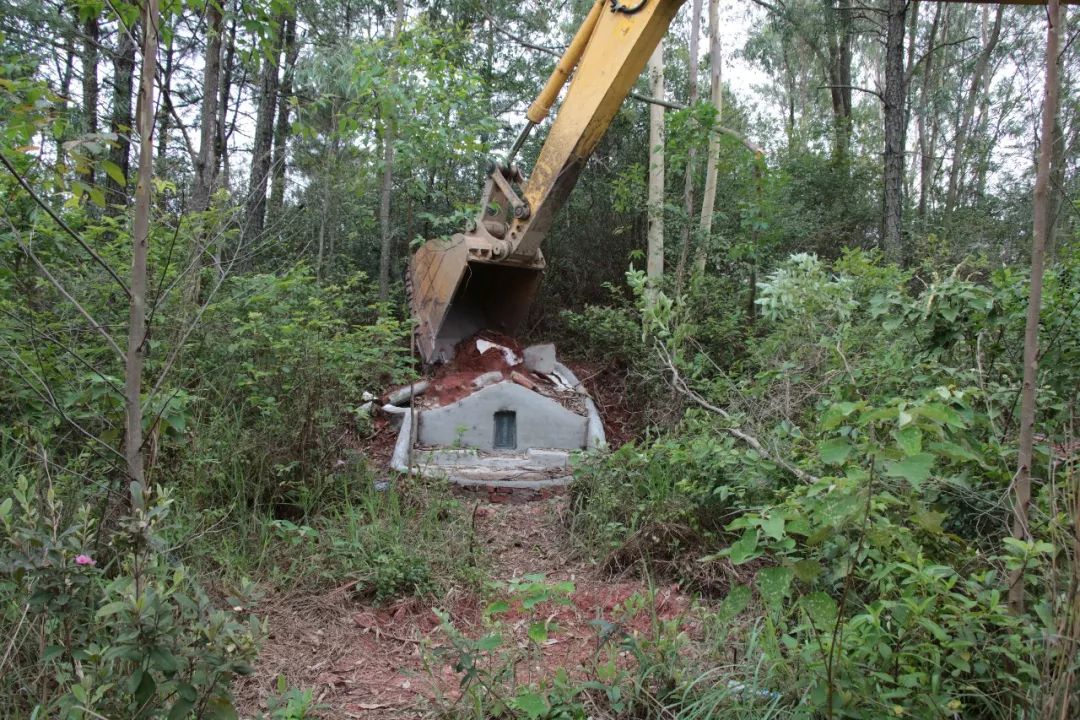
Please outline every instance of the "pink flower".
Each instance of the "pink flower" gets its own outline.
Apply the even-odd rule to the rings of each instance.
[[[96,565],[96,561],[89,556],[84,554],[79,554],[75,559],[75,563],[79,565],[86,566],[92,566]]]

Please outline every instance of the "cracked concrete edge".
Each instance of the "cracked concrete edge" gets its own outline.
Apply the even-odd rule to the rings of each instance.
[[[402,420],[398,433],[390,463],[392,469],[408,475],[410,471],[409,467],[413,433],[413,411],[409,409],[404,409]]]
[[[538,490],[557,487],[567,487],[572,481],[572,476],[562,476],[544,480],[522,481],[501,481],[482,479],[470,479],[451,475],[446,478],[452,483],[461,487],[487,487],[499,489],[515,489]]]
[[[587,440],[586,445],[587,449],[603,449],[607,447],[606,435],[597,405],[585,390],[580,381],[570,369],[560,362],[555,361],[555,373],[568,385],[584,396],[588,419],[587,430]]]
[[[461,487],[486,487],[504,489],[540,490],[549,488],[566,487],[573,481],[573,475],[563,475],[552,478],[533,480],[522,480],[487,478],[468,478],[449,472],[444,468],[422,465],[412,467],[411,472],[426,477],[442,479]],[[407,475],[410,469],[405,463],[396,463],[393,468]]]

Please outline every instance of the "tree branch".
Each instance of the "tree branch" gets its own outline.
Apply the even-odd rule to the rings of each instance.
[[[45,393],[33,383],[14,365],[0,354],[0,361],[10,370],[33,392],[65,421],[86,438],[101,446],[111,454],[123,459],[123,455],[92,433],[87,430],[65,413],[63,409],[56,403],[47,387],[42,379],[38,379],[46,389]],[[13,351],[13,356],[25,367],[25,363]],[[37,375],[28,369],[32,375]]]
[[[8,317],[34,336],[52,343],[71,356],[80,364],[93,373],[120,396],[122,396],[122,390],[106,375],[73,348],[50,333],[45,332],[34,327],[32,323],[28,323],[13,312],[0,308],[0,312]]]
[[[32,250],[22,241],[10,219],[6,219],[13,232],[15,242],[26,256],[33,262],[38,269],[63,297],[71,303],[76,309],[105,340],[111,349],[116,353],[120,360],[124,360],[125,355],[116,342],[96,319],[78,302],[48,270]]]
[[[491,24],[491,27],[498,33],[514,41],[525,48],[544,53],[557,58],[562,58],[562,52],[547,47],[536,45],[513,33],[499,26],[498,22],[490,13],[485,10],[484,13]]]
[[[672,388],[699,406],[711,412],[728,421],[732,420],[731,415],[725,410],[711,403],[692,389],[679,372],[668,350],[658,343],[657,348],[670,375]],[[741,428],[735,427],[723,427],[724,431],[747,444],[767,460],[787,471],[803,482],[810,483],[818,482],[819,478],[806,472],[782,459],[776,456],[766,449],[758,439]]]
[[[716,132],[735,138],[749,150],[754,153],[764,155],[765,153],[764,149],[754,143],[737,131],[726,127],[716,126],[711,128]],[[650,104],[659,105],[674,110],[685,110],[689,106],[673,101],[663,100],[645,95],[635,92],[630,92],[629,97],[636,100]]]
[[[171,116],[174,120],[176,124],[176,128],[180,130],[185,146],[193,165],[197,164],[198,152],[194,145],[186,127],[183,121],[179,115],[172,101],[171,94],[168,90],[167,86],[162,82],[160,76],[163,74],[159,72],[158,84],[161,91],[162,98]]]
[[[872,89],[859,86],[849,85],[829,85],[818,86],[818,90],[827,89],[849,89],[858,91],[873,95],[879,99],[879,101],[883,101],[883,96],[879,91]]]
[[[4,154],[0,151],[0,161],[19,184],[46,213],[93,258],[95,262],[103,268],[123,290],[126,296],[130,298],[130,290],[120,277],[78,234],[37,194],[21,174],[17,171]]]
[[[648,96],[635,92],[631,92],[628,96],[634,99],[649,104],[657,105],[674,110],[684,110],[688,107],[683,104],[673,101],[664,100]]]
[[[928,50],[916,60],[908,74],[905,82],[910,82],[914,75],[915,71],[923,62],[929,58],[936,52],[941,49],[952,46],[966,43],[972,41],[979,39],[973,36],[969,36],[964,38],[938,44]]]

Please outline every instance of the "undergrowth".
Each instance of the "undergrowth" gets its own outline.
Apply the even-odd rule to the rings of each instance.
[[[123,403],[113,388],[119,381],[81,368],[77,359],[101,351],[93,335],[82,339],[82,355],[44,354],[30,348],[25,356],[62,395],[35,392],[32,387],[4,386],[0,423],[0,600],[5,643],[0,662],[0,706],[5,717],[233,718],[230,680],[250,671],[265,629],[251,617],[263,595],[348,589],[358,601],[384,603],[403,596],[438,594],[457,584],[476,584],[483,564],[475,553],[470,513],[437,482],[412,482],[404,489],[369,468],[365,449],[374,428],[362,407],[364,396],[415,376],[408,348],[408,325],[389,307],[375,302],[373,289],[362,275],[321,283],[302,265],[279,275],[234,276],[223,282],[176,356],[172,379],[147,402],[147,477],[161,487],[123,487],[110,446],[123,424]],[[303,689],[293,688],[269,703],[270,717],[304,717],[309,708]],[[161,308],[162,335],[185,320],[180,308]],[[49,306],[26,308],[43,328],[56,321]],[[57,407],[77,433],[58,432]],[[151,355],[147,365],[153,371],[174,360]],[[0,335],[18,337],[19,328],[0,324]],[[108,313],[108,299],[96,311]]]
[[[1033,509],[1030,542],[1011,538],[1009,495],[1014,470],[1025,278],[1015,271],[960,266],[946,274],[902,271],[861,253],[850,253],[830,266],[810,255],[795,256],[759,285],[757,319],[745,318],[749,352],[733,360],[701,339],[690,300],[660,298],[641,307],[655,381],[679,394],[692,408],[674,429],[586,461],[577,470],[568,522],[580,548],[614,570],[644,566],[715,596],[723,614],[742,619],[728,639],[733,656],[762,669],[775,711],[801,717],[918,717],[1013,718],[1070,716],[1080,711],[1080,699],[1069,681],[1078,669],[1075,587],[1080,578],[1076,529],[1080,523],[1080,483],[1070,451],[1077,398],[1080,337],[1070,313],[1080,296],[1076,263],[1063,263],[1048,277],[1037,470],[1043,480]],[[1022,615],[1009,610],[1006,598],[1012,577],[1024,583],[1028,602]],[[699,665],[694,693],[724,685]]]
[[[414,479],[405,486],[377,481],[364,469],[334,476],[338,498],[303,516],[287,519],[273,517],[272,508],[252,509],[238,503],[197,513],[184,513],[188,525],[178,529],[178,553],[227,582],[236,582],[245,577],[258,578],[275,592],[318,591],[348,586],[357,598],[383,602],[401,596],[438,594],[455,584],[477,584],[485,560],[477,551],[469,508],[453,497],[445,485],[436,481]]]

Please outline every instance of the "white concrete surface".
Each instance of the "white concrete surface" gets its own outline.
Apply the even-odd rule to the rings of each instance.
[[[516,413],[516,436],[519,449],[533,447],[542,448],[581,449],[587,446],[588,419],[571,411],[555,401],[512,382],[504,381],[477,391],[447,406],[424,410],[420,415],[418,441],[421,445],[453,447],[457,446],[472,447],[484,450],[494,450],[494,417],[496,412],[511,411]]]
[[[531,346],[524,349],[523,353],[525,366],[531,371],[544,374],[550,374],[554,372],[556,360],[556,350],[554,344],[549,343]]]

